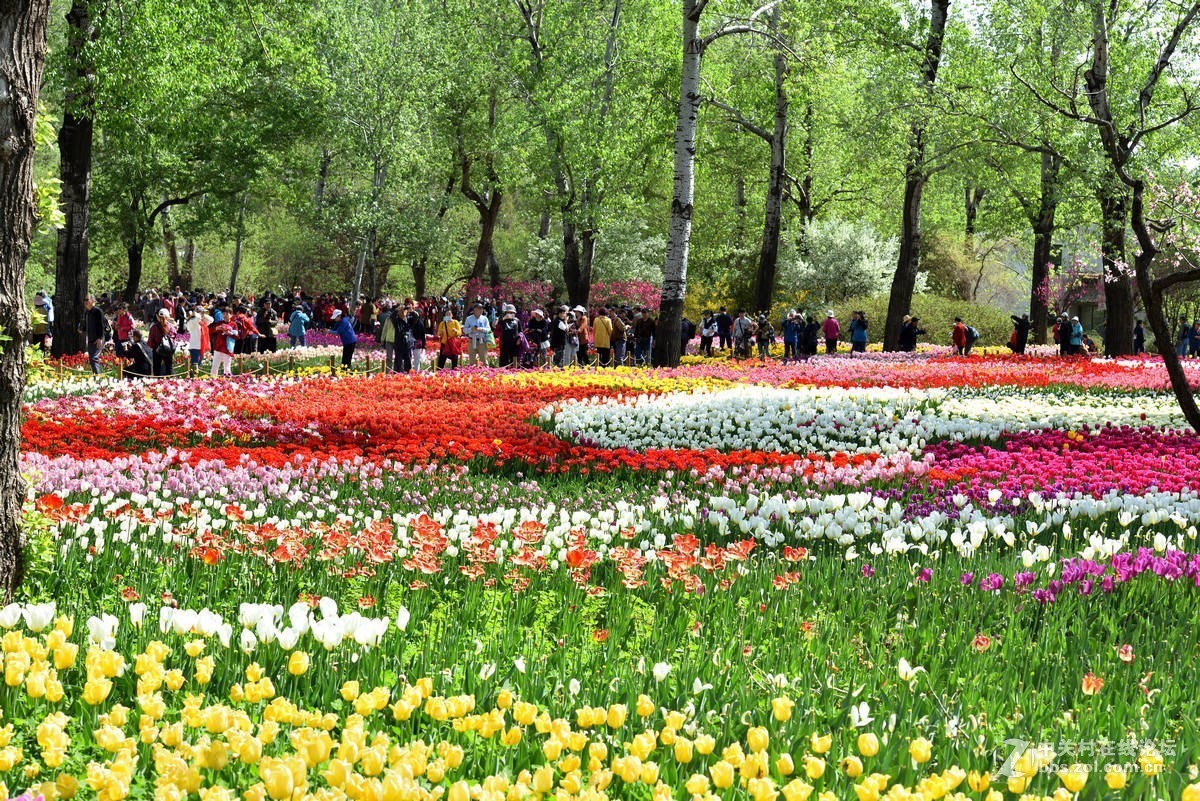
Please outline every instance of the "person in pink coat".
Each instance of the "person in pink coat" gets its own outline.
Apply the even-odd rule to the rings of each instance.
[[[832,310],[826,312],[826,318],[823,324],[822,328],[825,339],[826,349],[827,354],[836,354],[837,350],[838,340],[840,333],[840,323],[836,318]]]

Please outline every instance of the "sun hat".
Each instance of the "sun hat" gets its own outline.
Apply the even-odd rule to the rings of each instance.
[[[334,309],[331,315],[331,319],[337,319],[342,315],[342,311],[339,309]]]
[[[161,308],[157,313],[157,317],[170,317],[170,312],[165,308]]]
[[[586,313],[586,309],[581,305],[578,305],[571,310],[580,313]]]
[[[833,311],[831,310],[827,310],[826,314],[828,318],[831,318],[835,316]]]

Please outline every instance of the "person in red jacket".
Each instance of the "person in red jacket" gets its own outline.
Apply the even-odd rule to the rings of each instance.
[[[213,323],[210,327],[210,341],[212,346],[213,360],[211,371],[212,377],[217,377],[223,369],[227,376],[232,376],[232,355],[236,348],[237,336],[236,328],[228,322],[221,320]]]
[[[952,329],[952,341],[957,355],[966,355],[969,346],[967,328],[960,317],[956,317],[954,325]]]

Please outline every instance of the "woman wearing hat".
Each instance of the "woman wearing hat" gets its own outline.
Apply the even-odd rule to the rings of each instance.
[[[826,354],[833,355],[837,353],[837,345],[840,332],[840,324],[832,310],[828,310],[822,327],[826,345]]]

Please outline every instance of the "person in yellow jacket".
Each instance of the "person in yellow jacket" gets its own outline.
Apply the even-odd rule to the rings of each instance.
[[[446,310],[442,320],[437,324],[436,335],[440,343],[438,359],[438,369],[444,368],[447,361],[451,362],[451,369],[457,369],[461,343],[459,339],[462,335],[462,326],[453,316],[452,311]]]
[[[613,324],[606,307],[601,307],[592,325],[593,343],[598,353],[600,367],[606,367],[611,364]]]

